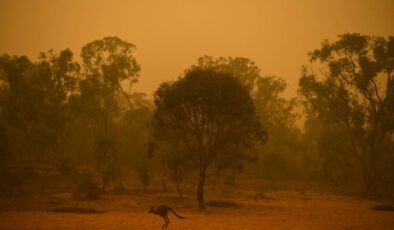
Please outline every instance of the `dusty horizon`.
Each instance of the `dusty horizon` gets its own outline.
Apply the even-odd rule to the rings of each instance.
[[[140,230],[163,229],[177,230],[228,229],[394,229],[394,0],[111,0],[0,0],[0,144],[0,221],[0,229],[29,230],[136,229]]]
[[[142,68],[140,80],[134,87],[134,91],[145,92],[150,96],[161,82],[176,79],[183,70],[195,63],[198,57],[205,55],[217,57],[221,56],[246,57],[255,62],[265,75],[275,75],[284,79],[288,85],[286,96],[295,96],[301,67],[308,62],[308,52],[318,47],[324,39],[334,40],[337,35],[350,32],[381,36],[387,36],[394,33],[393,20],[394,1],[318,1],[258,1],[253,0],[243,1],[182,1],[178,0],[162,1],[91,1],[55,1],[41,0],[11,1],[3,0],[0,4],[0,23],[3,33],[0,39],[0,52],[12,55],[26,55],[32,59],[36,59],[41,51],[52,49],[58,52],[69,47],[78,60],[81,47],[93,40],[100,39],[106,36],[117,36],[137,46],[135,55]]]

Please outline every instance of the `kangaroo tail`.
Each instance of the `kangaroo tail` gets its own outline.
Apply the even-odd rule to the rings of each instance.
[[[178,214],[172,209],[169,210],[176,216],[181,219],[186,219],[186,217],[181,216]]]

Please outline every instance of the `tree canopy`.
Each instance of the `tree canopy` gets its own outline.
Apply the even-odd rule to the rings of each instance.
[[[256,115],[253,101],[246,88],[232,76],[210,70],[194,69],[186,72],[184,77],[176,81],[162,84],[155,93],[155,103],[157,108],[154,114],[154,136],[160,141],[175,147],[175,154],[182,154],[198,172],[199,178],[199,183],[197,194],[200,208],[204,208],[204,186],[206,177],[212,174],[225,165],[229,165],[233,162],[240,159],[248,159],[247,150],[253,147],[256,140],[265,140],[265,134]]]
[[[378,172],[378,165],[384,158],[384,143],[390,139],[394,129],[393,123],[394,113],[394,83],[392,74],[394,69],[394,38],[375,37],[356,34],[345,34],[339,36],[336,42],[323,41],[321,48],[310,53],[310,61],[322,67],[320,73],[306,67],[300,80],[300,93],[304,97],[311,118],[315,117],[328,125],[340,127],[342,131],[337,131],[337,135],[344,135],[349,141],[353,154],[360,160],[362,167],[367,190],[371,194],[375,194],[379,179]]]

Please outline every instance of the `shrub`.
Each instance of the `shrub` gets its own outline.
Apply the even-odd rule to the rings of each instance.
[[[99,199],[102,193],[98,183],[97,182],[91,175],[84,175],[77,183],[75,188],[74,191],[74,196],[75,198],[92,199]]]
[[[21,194],[24,186],[29,179],[30,179],[32,174],[31,171],[18,169],[13,171],[6,168],[0,168],[0,195],[7,196],[16,196]]]
[[[212,200],[206,203],[207,206],[218,207],[237,207],[240,205],[236,203],[235,202],[219,200]]]

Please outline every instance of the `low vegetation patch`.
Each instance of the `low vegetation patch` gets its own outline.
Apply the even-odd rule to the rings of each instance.
[[[74,207],[62,207],[60,208],[56,208],[48,210],[51,212],[69,213],[89,214],[98,214],[105,213],[105,212],[101,210],[97,210],[92,208],[88,208]]]
[[[81,199],[95,200],[100,198],[102,194],[102,192],[97,181],[90,175],[84,175],[77,183],[74,189],[73,194],[74,198]]]
[[[263,192],[259,192],[261,193],[256,194],[254,198],[256,200],[261,200],[259,199],[266,200],[275,200],[275,198],[269,196],[265,193]]]
[[[212,200],[206,203],[207,206],[218,207],[239,207],[240,205],[234,202],[229,201],[217,200]]]
[[[376,205],[371,208],[372,210],[383,211],[394,211],[394,205],[392,204],[383,204],[379,205]]]

